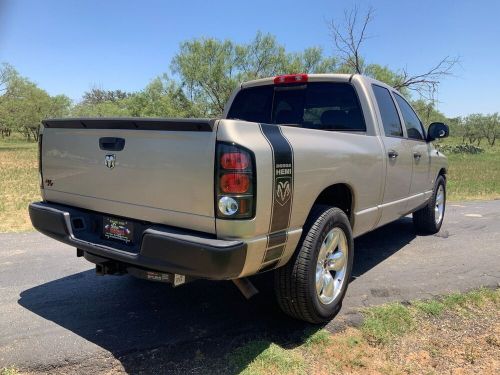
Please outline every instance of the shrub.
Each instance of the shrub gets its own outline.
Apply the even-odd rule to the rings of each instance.
[[[449,145],[442,145],[438,144],[437,147],[438,150],[445,153],[462,154],[478,154],[484,152],[484,149],[478,146],[473,145],[471,144]]]

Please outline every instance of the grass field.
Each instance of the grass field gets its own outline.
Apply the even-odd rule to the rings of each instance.
[[[295,347],[280,346],[270,341],[252,341],[230,353],[226,358],[229,372],[251,375],[312,374],[483,374],[498,374],[500,353],[500,290],[481,289],[464,294],[453,294],[438,300],[418,301],[404,305],[397,303],[371,308],[364,311],[364,321],[359,328],[349,328],[342,333],[332,334],[323,329],[310,335],[306,334],[303,344]]]
[[[0,232],[23,231],[32,229],[27,211],[27,207],[30,202],[40,199],[37,160],[37,143],[28,143],[23,140],[14,138],[6,140],[0,140]]]
[[[27,206],[29,202],[39,199],[39,195],[37,167],[37,143],[28,143],[21,139],[13,137],[8,139],[0,139],[0,232],[9,232],[30,230],[31,226],[27,212]],[[486,148],[485,153],[474,155],[468,155],[452,154],[448,155],[450,164],[448,175],[448,200],[495,199],[500,198],[500,144],[494,148]],[[450,139],[446,143],[456,143],[458,140]]]
[[[474,155],[466,154],[447,154],[449,162],[448,181],[448,199],[454,200],[493,199],[500,199],[500,143],[492,147],[485,144],[481,144],[485,151],[483,153]],[[455,145],[459,143],[459,139],[454,138],[444,140],[443,144]]]

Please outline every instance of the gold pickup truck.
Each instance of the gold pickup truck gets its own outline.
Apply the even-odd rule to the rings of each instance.
[[[426,131],[415,112],[401,94],[385,84],[360,75],[324,74],[296,74],[256,80],[243,84],[234,92],[221,119],[204,119],[86,118],[45,120],[41,129],[39,155],[42,201],[30,204],[29,211],[33,226],[44,234],[77,248],[77,254],[94,263],[99,274],[130,274],[151,280],[169,282],[176,286],[197,278],[231,280],[248,292],[250,283],[246,277],[267,271],[274,271],[276,296],[283,311],[296,318],[315,323],[328,321],[338,312],[350,278],[353,262],[353,238],[411,213],[417,230],[426,234],[440,231],[445,209],[447,160],[430,142],[449,134],[446,124],[432,123]]]

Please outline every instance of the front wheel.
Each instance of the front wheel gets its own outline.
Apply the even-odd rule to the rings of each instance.
[[[428,234],[434,234],[439,232],[443,222],[446,203],[446,182],[444,177],[440,175],[436,181],[433,193],[426,206],[413,213],[413,223],[418,232]]]
[[[292,317],[312,323],[320,323],[327,322],[333,318],[339,310],[351,276],[353,260],[353,242],[351,226],[346,215],[341,209],[315,205],[304,227],[304,232],[297,251],[287,264],[275,271],[275,290],[278,302],[282,310]]]

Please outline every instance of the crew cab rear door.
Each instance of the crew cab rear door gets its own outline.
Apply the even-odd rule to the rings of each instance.
[[[386,165],[386,182],[381,206],[382,210],[379,225],[387,223],[405,214],[407,209],[407,199],[410,193],[413,159],[410,149],[406,143],[402,124],[394,101],[390,92],[387,88],[373,84],[372,87],[379,111],[379,120],[383,124],[380,128],[382,141],[385,149]]]

